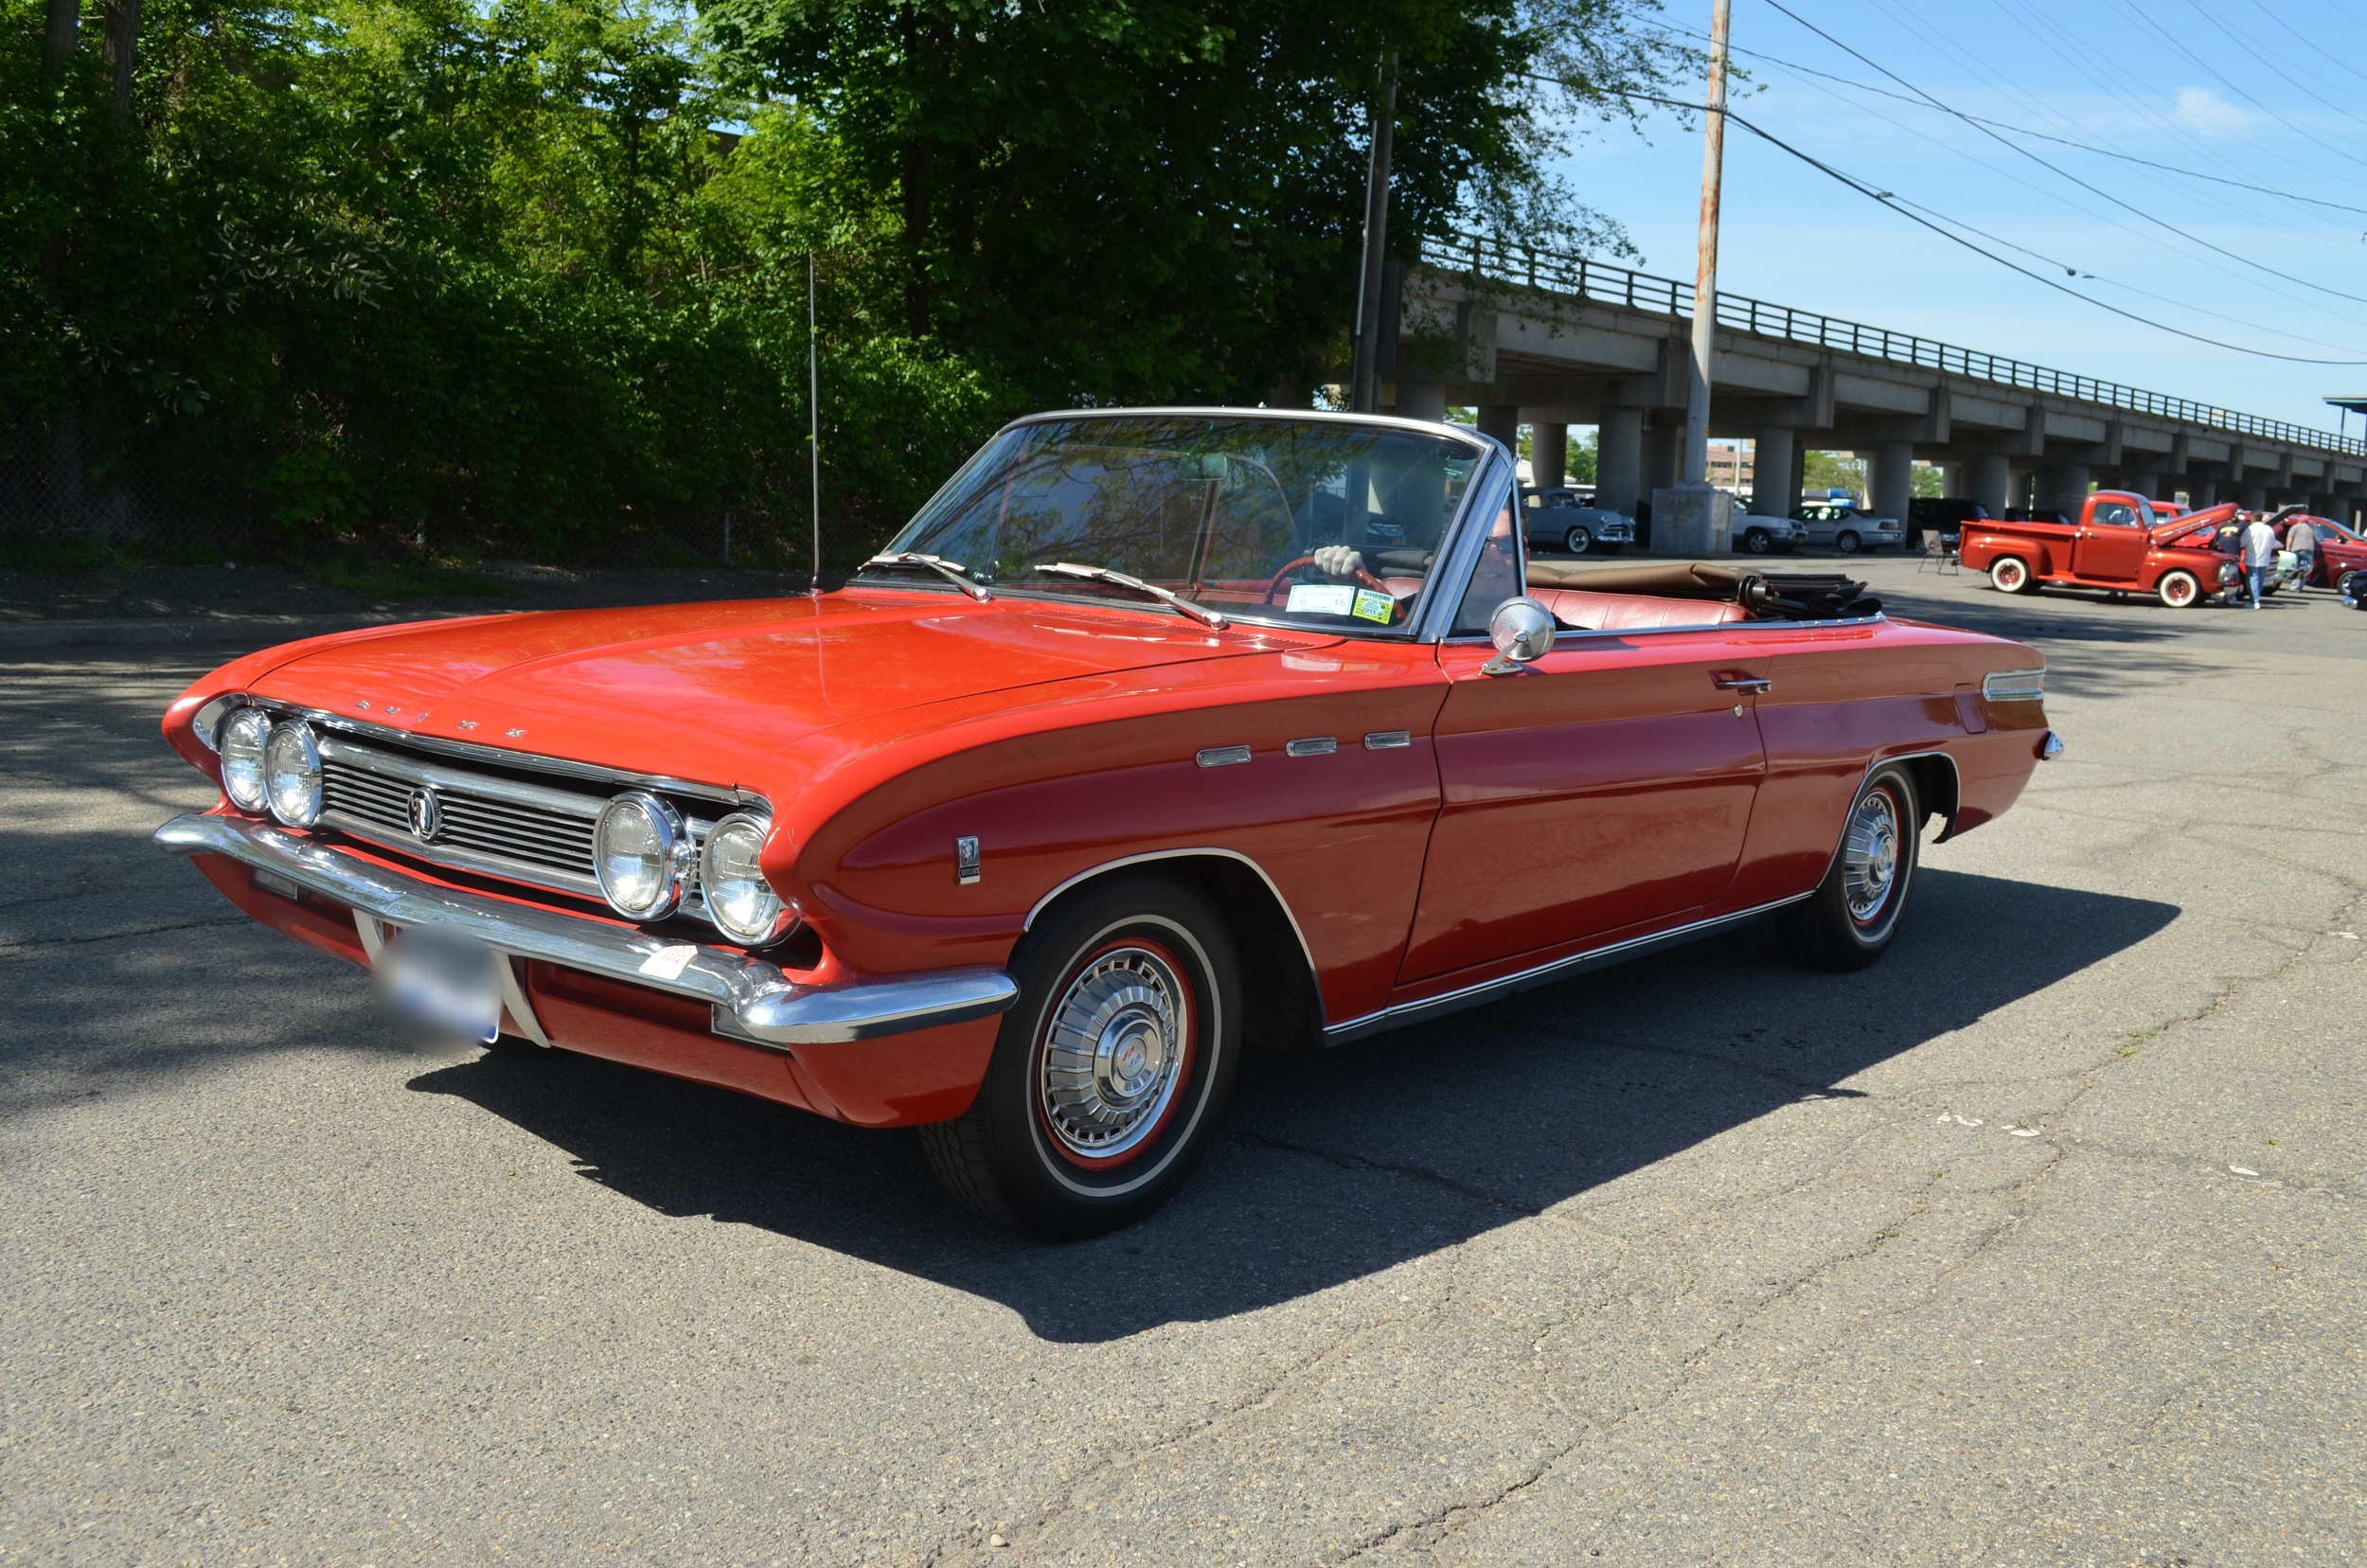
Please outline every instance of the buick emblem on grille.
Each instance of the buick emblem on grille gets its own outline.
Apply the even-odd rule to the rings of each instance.
[[[408,817],[411,830],[421,842],[432,842],[439,831],[441,824],[441,802],[437,793],[431,787],[418,787],[412,792],[408,800]]]

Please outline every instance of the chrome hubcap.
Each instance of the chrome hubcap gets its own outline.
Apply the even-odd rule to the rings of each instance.
[[[1881,910],[1892,891],[1898,864],[1900,827],[1895,806],[1887,790],[1877,789],[1866,793],[1853,812],[1843,850],[1843,891],[1852,918],[1861,924],[1870,923]]]
[[[1178,1087],[1186,1025],[1184,984],[1165,958],[1146,948],[1124,947],[1100,954],[1077,975],[1051,1012],[1040,1072],[1040,1095],[1047,1125],[1073,1155],[1106,1161],[1128,1152],[1157,1128]]]

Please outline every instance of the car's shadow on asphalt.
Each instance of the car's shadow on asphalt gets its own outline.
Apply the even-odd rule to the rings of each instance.
[[[1768,930],[1754,929],[1339,1050],[1254,1056],[1242,1075],[1222,1138],[1180,1197],[1140,1226],[1084,1244],[1041,1246],[975,1225],[936,1189],[913,1132],[855,1131],[783,1107],[566,1053],[526,1059],[494,1054],[423,1073],[413,1088],[469,1099],[574,1155],[586,1177],[667,1215],[750,1225],[1005,1303],[1048,1340],[1098,1343],[1174,1321],[1207,1321],[1273,1305],[1407,1261],[1566,1200],[1802,1099],[1851,1095],[1850,1076],[2010,1005],[2153,935],[2179,913],[2167,903],[1926,869],[1909,930],[1881,965],[1848,977],[1806,972],[1786,963]]]

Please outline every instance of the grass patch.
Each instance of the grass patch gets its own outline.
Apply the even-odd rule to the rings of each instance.
[[[450,561],[409,560],[393,561],[361,555],[325,555],[304,564],[303,570],[315,579],[371,598],[461,597],[511,598],[523,597],[517,589],[466,566]]]
[[[107,563],[110,557],[97,542],[85,538],[18,534],[0,535],[0,568],[51,572],[95,571]]]

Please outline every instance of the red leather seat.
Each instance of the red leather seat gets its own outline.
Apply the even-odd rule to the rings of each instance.
[[[1566,589],[1533,587],[1528,592],[1565,624],[1597,630],[1726,624],[1746,619],[1742,607],[1735,602]]]

